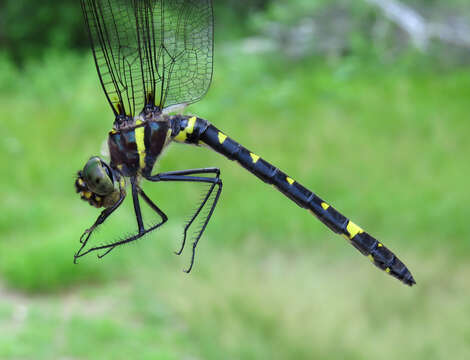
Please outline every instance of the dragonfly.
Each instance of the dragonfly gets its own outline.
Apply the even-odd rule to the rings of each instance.
[[[107,140],[110,158],[109,163],[97,156],[91,157],[76,177],[75,188],[80,197],[94,207],[103,209],[92,226],[85,231],[80,238],[81,246],[74,256],[74,261],[94,251],[100,259],[117,247],[135,241],[162,226],[169,218],[141,188],[142,181],[155,182],[186,182],[207,184],[207,191],[184,228],[183,240],[176,254],[181,255],[187,242],[191,241],[192,249],[189,267],[185,271],[189,273],[193,267],[197,246],[214,212],[222,191],[222,182],[219,168],[211,167],[167,172],[153,173],[154,166],[165,149],[174,142],[209,148],[236,162],[264,182],[271,185],[300,207],[308,211],[334,232],[342,236],[380,269],[410,286],[415,284],[414,278],[402,261],[382,243],[346,217],[325,201],[278,168],[243,146],[205,119],[193,115],[174,114],[174,109],[197,102],[206,94],[212,81],[214,32],[213,7],[211,0],[80,0],[99,80],[114,115],[114,121]],[[110,243],[86,247],[94,232],[123,204],[129,186],[131,192],[137,227],[133,235],[123,237]],[[158,215],[159,221],[152,226],[144,225],[141,207],[142,200]],[[188,236],[196,221],[202,225]]]

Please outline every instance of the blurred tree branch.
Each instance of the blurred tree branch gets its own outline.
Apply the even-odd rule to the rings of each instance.
[[[377,7],[383,12],[384,16],[401,28],[408,34],[411,39],[413,44],[419,49],[423,51],[427,50],[429,43],[432,39],[439,39],[440,41],[463,47],[470,47],[470,28],[468,24],[463,21],[451,24],[429,22],[420,14],[415,9],[396,0],[365,0],[365,2]]]

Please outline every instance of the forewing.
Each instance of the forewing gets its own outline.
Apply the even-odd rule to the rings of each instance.
[[[99,77],[108,100],[116,114],[129,115],[133,116],[148,104],[163,107],[181,103],[191,103],[197,101],[206,93],[212,79],[213,49],[213,17],[211,0],[81,0],[86,23],[89,30],[91,44]]]
[[[183,103],[190,104],[200,99],[207,91],[211,83],[213,64],[213,17],[211,0],[168,0],[158,2],[164,12],[162,30],[158,38],[161,44],[158,56],[157,68],[160,80],[160,107]]]

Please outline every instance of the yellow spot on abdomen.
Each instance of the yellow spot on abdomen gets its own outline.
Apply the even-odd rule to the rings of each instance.
[[[220,144],[223,144],[227,137],[227,136],[220,132],[218,134],[218,139]]]
[[[146,156],[144,138],[145,134],[145,130],[144,126],[141,126],[135,129],[135,136],[138,154],[139,154],[139,165],[141,169],[145,169],[145,158]],[[138,123],[139,121],[135,122]]]
[[[379,247],[383,247],[383,244],[379,243],[378,244],[377,246]]]
[[[174,140],[178,142],[185,142],[186,139],[188,134],[192,134],[194,129],[194,127],[197,119],[194,115],[194,117],[191,117],[188,121],[188,125],[184,129],[179,132],[177,136],[175,136]]]
[[[295,182],[294,181],[292,178],[288,177],[286,177],[287,182],[291,185]]]
[[[188,134],[192,134],[193,132],[197,117],[196,119],[195,115],[194,117],[191,117],[188,121],[188,128],[187,126],[186,131]]]
[[[360,233],[364,232],[360,227],[351,221],[349,221],[347,226],[347,230],[351,239],[355,237],[358,233]]]
[[[330,207],[327,203],[323,202],[322,201],[321,205],[324,210],[326,210]]]
[[[174,137],[174,140],[178,142],[183,142],[185,141],[187,137],[186,132],[185,130],[181,130],[178,134],[178,135]]]
[[[385,270],[387,273],[390,273],[390,268],[387,267]]]
[[[258,161],[260,157],[258,155],[251,153],[250,154],[250,155],[252,159],[253,163],[257,163],[257,161]]]

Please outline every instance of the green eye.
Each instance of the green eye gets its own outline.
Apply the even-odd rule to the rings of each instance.
[[[86,183],[91,191],[99,195],[103,196],[108,195],[113,192],[114,188],[113,180],[106,166],[102,160],[97,157],[92,157],[86,164],[83,170],[83,176]]]

